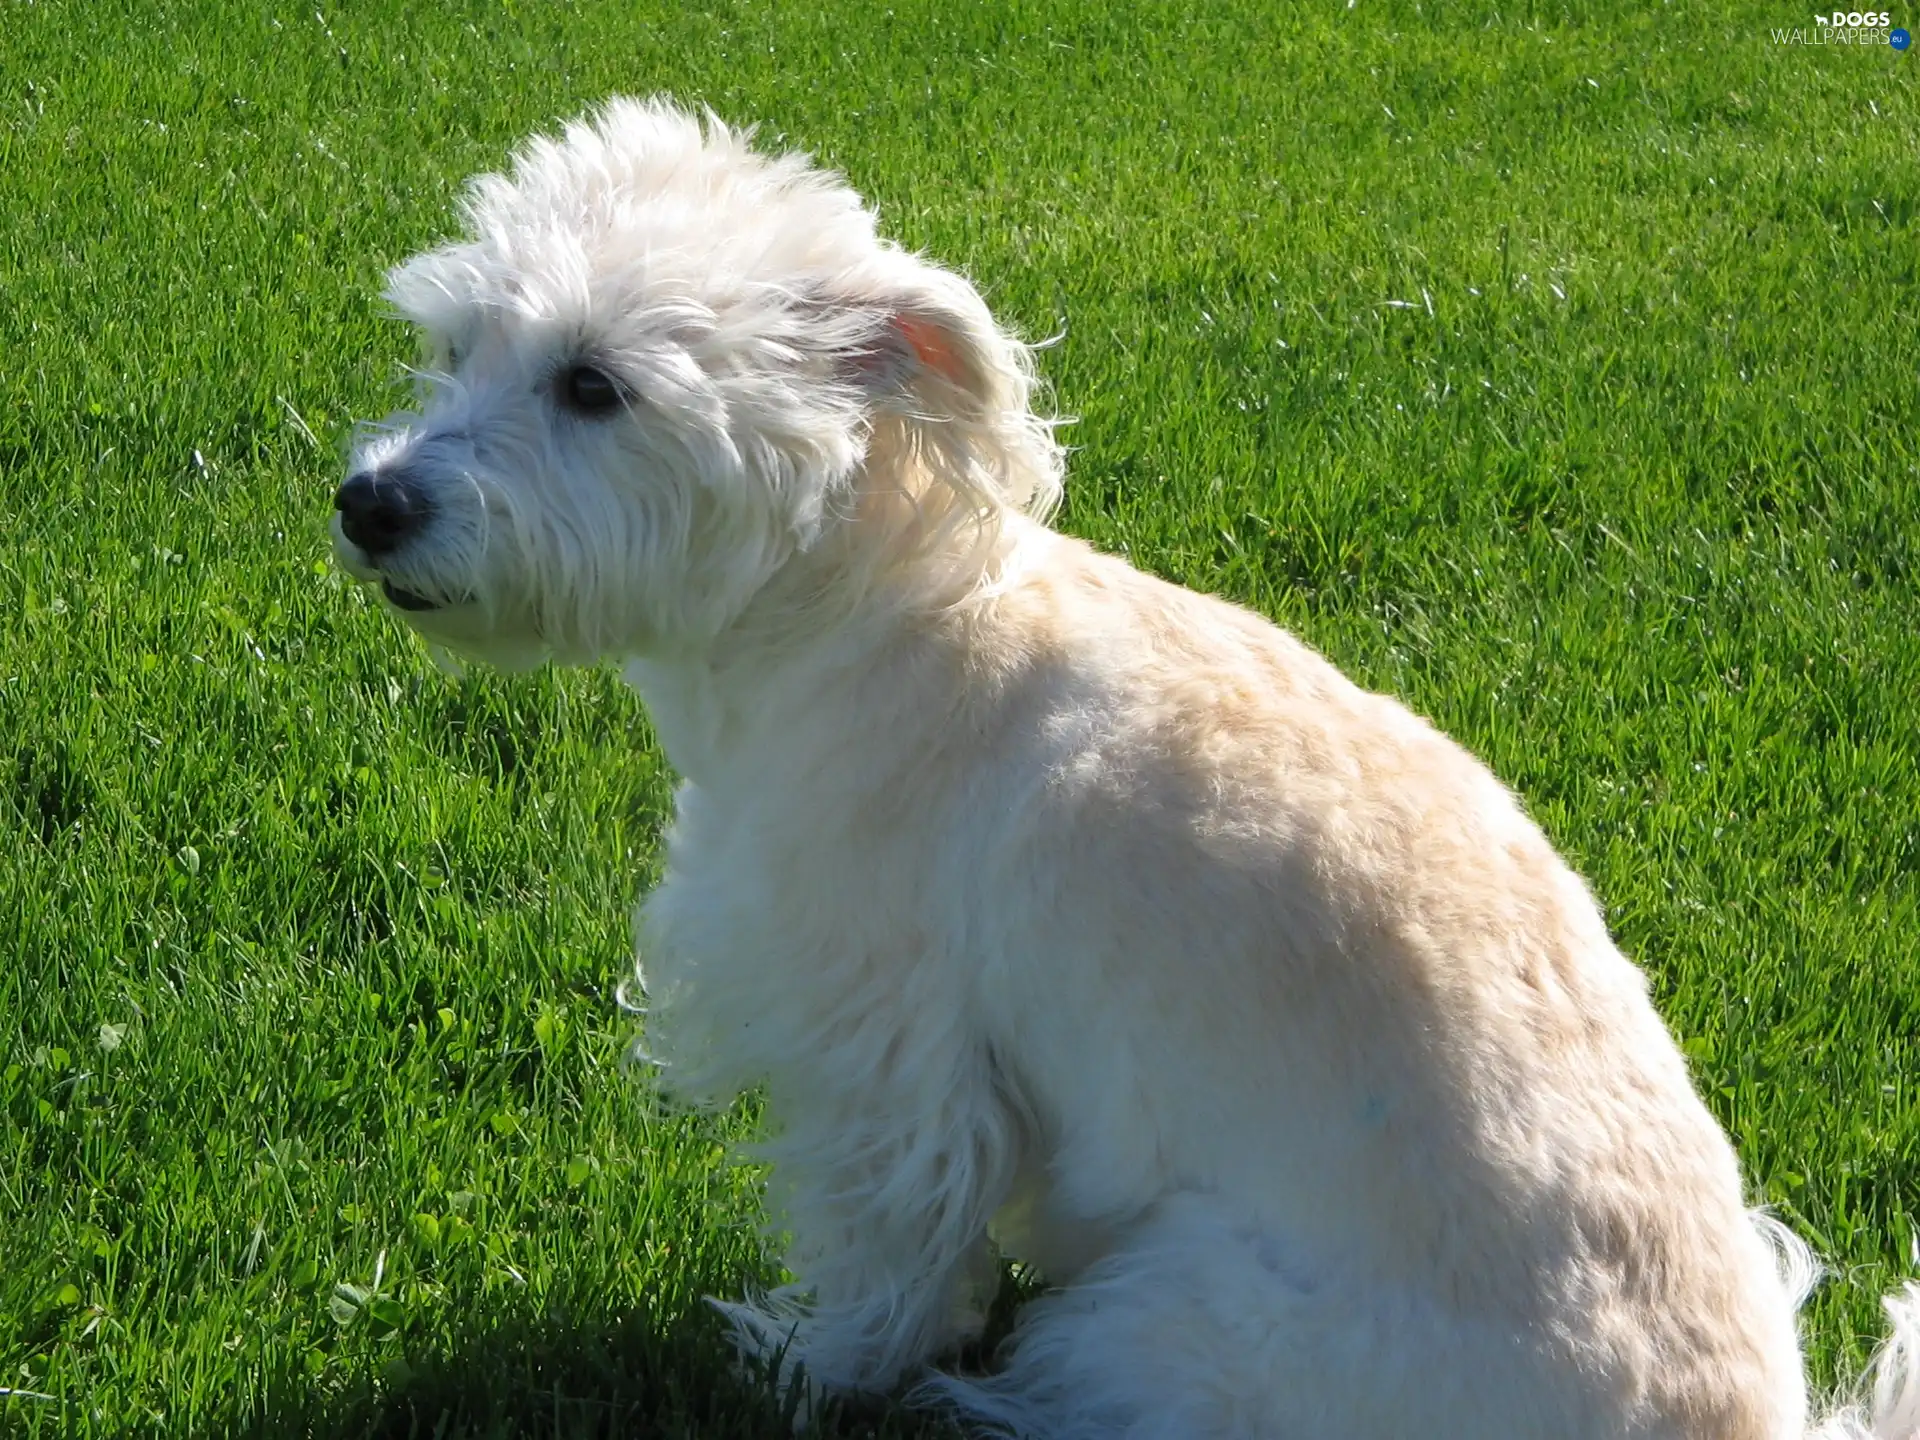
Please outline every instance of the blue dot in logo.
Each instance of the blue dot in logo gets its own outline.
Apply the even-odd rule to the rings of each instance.
[[[1911,36],[1907,30],[1901,28],[1892,30],[1889,35],[1889,44],[1897,51],[1904,51],[1908,49],[1911,43]]]

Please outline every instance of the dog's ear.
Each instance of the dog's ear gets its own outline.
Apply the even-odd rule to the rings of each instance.
[[[970,419],[1007,398],[1001,393],[1021,377],[1016,344],[1000,334],[976,297],[974,306],[956,305],[937,293],[923,292],[864,297],[851,307],[863,320],[853,343],[840,353],[841,374],[879,408]]]
[[[890,245],[832,276],[822,276],[804,290],[798,307],[811,347],[829,354],[837,377],[858,391],[864,404],[877,412],[929,419],[975,419],[1004,404],[1025,405],[1030,373],[1024,347],[1000,330],[984,301],[963,277]]]
[[[814,293],[808,307],[814,346],[826,348],[838,379],[857,393],[860,406],[876,423],[876,444],[904,444],[929,474],[965,498],[966,509],[1003,504],[1044,513],[1053,504],[1059,489],[1060,453],[1049,422],[1032,413],[1034,374],[1027,347],[1000,329],[983,299],[965,279],[901,251],[889,249],[860,271],[844,273]]]

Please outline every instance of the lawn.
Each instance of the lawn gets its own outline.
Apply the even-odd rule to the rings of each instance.
[[[720,1162],[750,1123],[663,1113],[622,1059],[637,1022],[618,1008],[632,898],[654,877],[671,782],[638,703],[606,673],[447,674],[328,563],[325,523],[350,423],[396,404],[412,343],[377,300],[383,268],[446,230],[462,178],[607,93],[667,90],[828,158],[878,204],[888,232],[966,269],[1023,334],[1065,337],[1042,358],[1076,449],[1062,524],[1158,573],[1256,605],[1486,757],[1595,886],[1766,1198],[1833,1262],[1808,1318],[1817,1379],[1852,1373],[1881,1332],[1875,1297],[1920,1267],[1920,615],[1915,72],[1912,52],[1775,44],[1769,29],[1809,19],[1752,6],[1348,3],[1301,18],[1263,0],[859,5],[434,3],[321,9],[274,0],[0,0],[0,1434],[780,1436],[788,1429],[764,1395],[731,1379],[700,1297],[762,1273],[752,1177]],[[883,1409],[837,1419],[834,1434],[934,1434]]]

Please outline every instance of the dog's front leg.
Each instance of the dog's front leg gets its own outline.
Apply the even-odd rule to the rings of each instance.
[[[1010,1186],[1015,1146],[1014,1130],[992,1100],[959,1081],[934,1109],[901,1111],[868,1094],[856,1108],[811,1106],[765,1147],[773,1166],[770,1193],[775,1221],[791,1238],[784,1257],[794,1282],[747,1302],[720,1305],[746,1353],[779,1362],[784,1380],[803,1374],[812,1385],[830,1392],[884,1392],[916,1368],[976,1335],[998,1271],[985,1227]]]

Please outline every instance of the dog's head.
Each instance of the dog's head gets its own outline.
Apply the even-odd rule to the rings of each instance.
[[[696,653],[739,619],[795,557],[814,557],[813,594],[838,563],[870,580],[987,533],[1009,508],[1045,508],[1058,493],[1060,458],[1048,426],[1030,411],[1030,363],[965,281],[877,237],[873,216],[842,180],[798,156],[766,157],[712,117],[703,125],[666,102],[614,101],[590,121],[522,149],[508,174],[477,179],[466,203],[467,236],[397,267],[388,296],[424,333],[420,407],[367,430],[336,497],[335,552],[431,640],[502,662]]]

